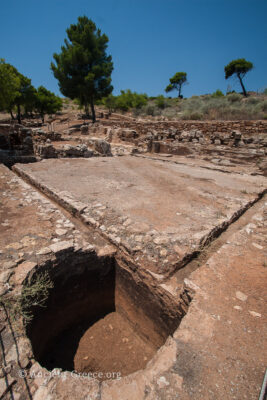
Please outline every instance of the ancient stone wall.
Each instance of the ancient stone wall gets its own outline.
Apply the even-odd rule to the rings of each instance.
[[[186,130],[190,130],[194,129],[202,131],[202,133],[207,134],[212,134],[216,132],[228,133],[232,133],[233,130],[240,130],[244,134],[255,135],[253,134],[267,133],[267,121],[263,120],[253,121],[165,121],[152,121],[146,120],[140,121],[136,120],[128,121],[111,121],[106,122],[102,121],[102,123],[107,124],[111,126],[114,125],[127,128],[133,129],[142,134],[148,133],[147,132],[152,129],[159,130],[165,130],[172,127],[181,131]]]

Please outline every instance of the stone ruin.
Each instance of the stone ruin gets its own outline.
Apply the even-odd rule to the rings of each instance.
[[[1,348],[0,397],[4,399],[62,400],[68,399],[123,400],[224,399],[257,399],[261,390],[267,358],[264,345],[266,288],[267,187],[266,168],[266,122],[238,123],[140,122],[112,116],[94,124],[60,119],[53,127],[4,124],[0,125],[0,185],[1,189],[0,234],[0,334]]]

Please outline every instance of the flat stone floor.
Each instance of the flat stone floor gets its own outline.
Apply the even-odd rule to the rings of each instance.
[[[81,159],[53,159],[31,164],[17,164],[14,169],[20,174],[26,176],[37,186],[42,186],[43,190],[49,189],[57,198],[59,202],[67,201],[78,202],[80,213],[84,221],[97,227],[113,244],[118,244],[134,257],[135,263],[141,263],[154,273],[165,274],[181,266],[188,255],[199,249],[207,239],[229,223],[267,188],[267,181],[265,177],[223,172],[203,167],[149,159],[129,156],[123,157]]]

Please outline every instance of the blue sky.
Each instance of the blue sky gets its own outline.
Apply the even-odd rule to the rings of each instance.
[[[170,77],[177,71],[187,71],[189,84],[184,87],[183,93],[186,97],[214,92],[218,88],[225,92],[229,83],[233,90],[240,91],[239,85],[234,79],[224,80],[224,66],[230,61],[237,58],[245,58],[253,63],[255,67],[253,71],[249,72],[244,81],[247,90],[260,90],[267,87],[267,0],[97,0],[1,0],[0,49],[0,57],[17,67],[20,72],[32,79],[33,86],[43,85],[59,94],[58,85],[50,69],[53,52],[59,52],[65,36],[66,28],[72,23],[76,23],[78,16],[85,15],[92,19],[101,30],[109,36],[108,52],[113,56],[114,70],[112,77],[115,95],[122,89],[129,89],[139,92],[145,92],[152,96],[163,94]]]

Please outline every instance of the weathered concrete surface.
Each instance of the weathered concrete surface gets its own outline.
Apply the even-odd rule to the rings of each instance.
[[[81,218],[84,222],[97,228],[110,241],[126,251],[138,265],[142,265],[150,270],[159,274],[170,274],[176,269],[182,267],[186,261],[210,239],[221,231],[266,191],[267,181],[264,177],[241,174],[228,174],[215,170],[183,164],[177,164],[132,157],[80,160],[45,160],[40,163],[24,165],[18,164],[13,169]]]

